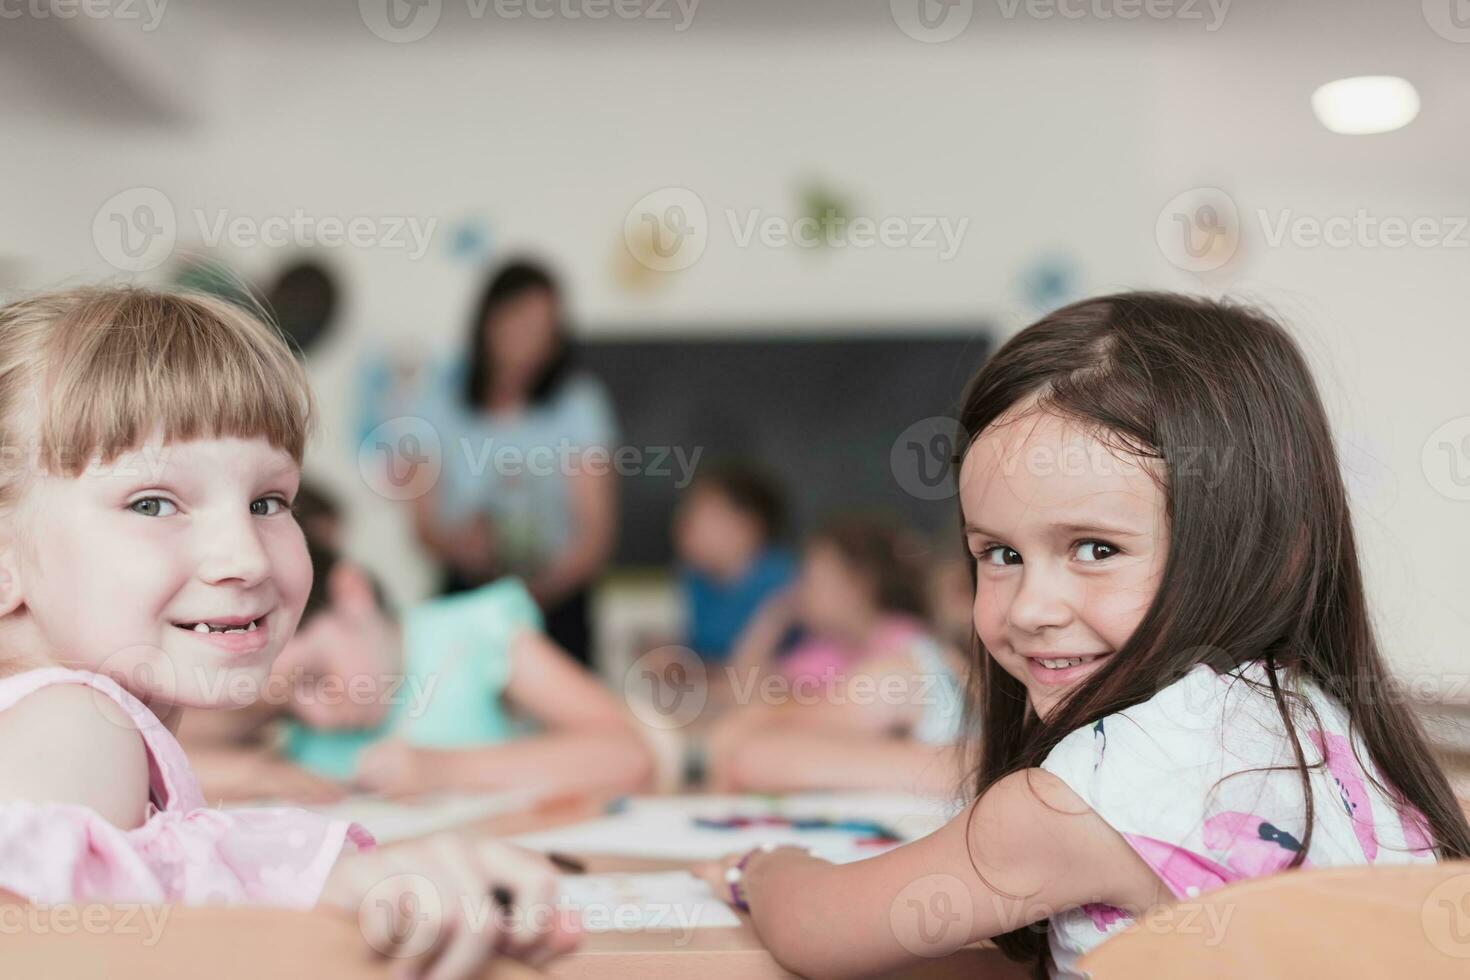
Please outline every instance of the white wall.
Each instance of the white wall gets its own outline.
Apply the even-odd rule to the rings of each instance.
[[[1469,675],[1464,550],[1470,507],[1436,492],[1420,464],[1425,439],[1445,420],[1470,414],[1470,333],[1464,328],[1468,248],[1270,247],[1255,214],[1445,216],[1470,213],[1462,188],[1470,145],[1461,126],[1470,92],[1454,68],[1470,50],[1433,35],[1414,6],[1335,20],[1353,6],[1299,6],[1295,24],[1271,5],[1236,6],[1218,33],[1180,25],[1004,20],[983,3],[971,31],[948,45],[917,44],[879,16],[854,25],[806,21],[782,31],[779,10],[728,28],[715,12],[680,35],[658,25],[466,24],[461,16],[418,44],[387,45],[353,23],[292,24],[289,9],[270,5],[255,19],[219,8],[173,12],[149,42],[178,59],[191,121],[156,127],[79,112],[77,93],[65,93],[57,112],[38,106],[45,93],[2,106],[7,147],[0,160],[6,203],[0,270],[27,288],[117,274],[100,260],[90,232],[97,208],[114,193],[140,184],[165,192],[187,228],[195,208],[260,218],[303,208],[313,216],[406,215],[447,220],[471,211],[489,215],[500,252],[529,248],[555,260],[570,281],[575,319],[586,330],[675,330],[698,324],[793,323],[805,329],[902,319],[992,319],[1011,332],[1030,317],[1016,277],[1036,255],[1060,249],[1078,257],[1086,292],[1148,286],[1237,293],[1272,305],[1296,328],[1315,361],[1351,465],[1371,582],[1389,649],[1402,670]],[[396,250],[341,250],[332,256],[350,284],[341,341],[324,349],[312,370],[327,414],[311,469],[346,495],[362,517],[352,541],[402,599],[427,587],[400,514],[361,484],[350,445],[349,391],[359,344],[453,345],[477,277],[435,250],[415,263]],[[813,174],[850,193],[857,214],[969,218],[962,249],[949,263],[927,250],[823,252],[734,246],[723,211],[794,214],[798,182]],[[627,292],[614,274],[625,213],[640,196],[667,185],[694,189],[712,217],[710,245],[700,261],[653,293]],[[1210,184],[1230,191],[1246,219],[1236,262],[1203,279],[1170,266],[1153,239],[1158,210],[1181,190]],[[1426,109],[1407,131],[1369,139],[1334,138],[1312,120],[1306,98],[1315,83],[1362,71],[1406,74],[1420,86]],[[224,249],[247,274],[267,275],[283,253]],[[1302,50],[1302,27],[1316,27],[1319,44]]]

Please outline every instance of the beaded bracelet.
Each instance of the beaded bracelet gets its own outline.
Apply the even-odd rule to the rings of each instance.
[[[725,879],[730,889],[732,906],[747,914],[751,911],[747,901],[742,895],[741,883],[743,879],[746,864],[758,853],[769,853],[777,849],[779,845],[768,842],[753,848],[744,854],[737,863],[726,870]]]

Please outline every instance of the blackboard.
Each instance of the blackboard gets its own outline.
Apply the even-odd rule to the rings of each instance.
[[[620,484],[621,525],[614,563],[621,566],[663,565],[671,561],[670,522],[679,487],[690,468],[733,456],[757,461],[783,482],[787,497],[791,544],[829,518],[849,513],[886,514],[933,538],[957,537],[957,507],[948,473],[935,485],[948,443],[926,419],[955,418],[965,384],[992,349],[991,331],[983,325],[804,336],[775,336],[723,331],[707,337],[587,339],[579,346],[577,364],[603,380],[613,400],[625,449]],[[909,445],[894,447],[907,429]],[[915,466],[927,468],[919,484]]]

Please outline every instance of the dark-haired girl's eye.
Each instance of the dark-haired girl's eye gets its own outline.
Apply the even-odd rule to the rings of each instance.
[[[289,509],[289,503],[281,496],[271,496],[258,499],[251,503],[251,513],[255,516],[273,516]]]
[[[1007,565],[1017,565],[1022,563],[1021,555],[1015,549],[1000,545],[993,545],[982,550],[979,556],[980,563],[1000,566]]]
[[[1104,560],[1120,553],[1118,548],[1105,542],[1093,540],[1087,540],[1076,543],[1074,554],[1077,560],[1085,562],[1096,562]]]

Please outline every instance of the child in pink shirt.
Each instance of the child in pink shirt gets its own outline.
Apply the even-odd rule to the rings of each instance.
[[[382,953],[407,956],[435,977],[468,977],[497,949],[536,962],[569,946],[574,927],[521,915],[512,929],[474,928],[470,904],[496,891],[526,905],[551,899],[554,875],[539,859],[507,847],[442,837],[383,856],[371,850],[372,838],[359,826],[284,807],[225,813],[207,808],[174,733],[184,708],[240,707],[260,698],[274,659],[296,628],[312,579],[303,538],[291,511],[310,425],[312,400],[302,369],[278,335],[242,310],[216,299],[129,289],[84,289],[33,297],[0,309],[0,898],[30,902],[263,903],[306,909],[323,902],[358,911],[365,938]],[[434,930],[435,942],[412,942],[419,930]]]

